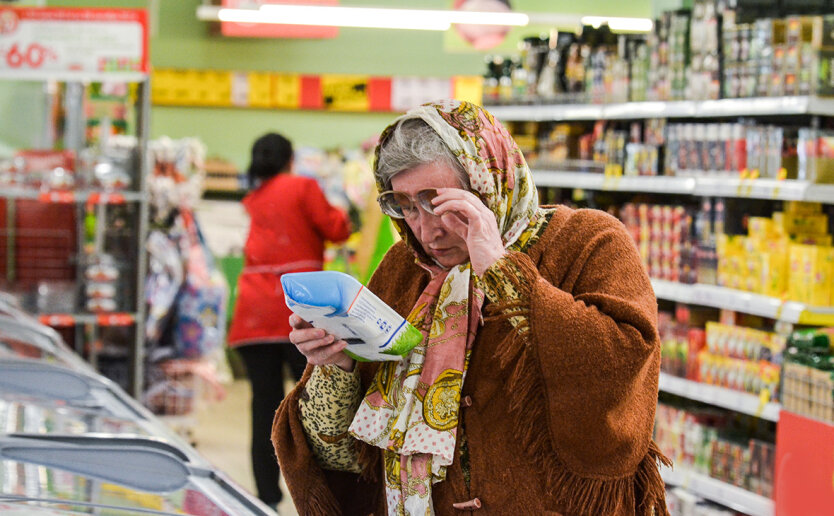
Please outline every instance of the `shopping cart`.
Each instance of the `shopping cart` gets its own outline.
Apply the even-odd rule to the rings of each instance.
[[[225,395],[225,389],[219,381],[215,363],[210,360],[174,359],[152,364],[149,370],[149,386],[143,396],[143,403],[147,407],[163,421],[192,444],[196,445],[194,431],[198,422],[198,412],[211,402],[220,401]]]

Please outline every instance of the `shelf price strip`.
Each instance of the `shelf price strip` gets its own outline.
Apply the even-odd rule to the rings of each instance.
[[[106,313],[104,314],[44,314],[39,316],[39,320],[42,324],[53,327],[69,327],[81,324],[96,324],[99,326],[131,326],[136,320],[134,315],[129,313]]]
[[[47,326],[54,327],[69,327],[75,325],[75,319],[72,315],[66,314],[51,314],[49,315],[41,315],[39,319],[41,323]]]
[[[705,384],[673,376],[666,373],[660,373],[660,390],[675,395],[757,417],[774,422],[778,421],[782,405],[770,401],[768,393],[764,391],[758,395],[729,389],[713,385]]]
[[[75,193],[71,191],[47,191],[39,193],[38,197],[38,201],[44,203],[70,204],[76,201]]]
[[[98,325],[103,326],[128,326],[133,324],[135,320],[134,316],[128,313],[116,313],[112,314],[99,314],[96,319]]]
[[[652,279],[653,287],[658,298],[690,304],[695,304],[736,311],[752,314],[793,323],[823,326],[834,325],[834,308],[808,306],[798,302],[773,298],[750,292],[740,291],[718,286],[698,284],[691,285],[656,279]]]

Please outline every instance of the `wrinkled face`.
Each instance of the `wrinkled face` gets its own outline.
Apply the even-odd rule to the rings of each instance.
[[[440,218],[426,211],[421,207],[417,207],[413,215],[403,218],[427,255],[431,257],[439,264],[447,268],[469,261],[469,255],[465,240],[445,226]],[[456,171],[447,164],[442,162],[429,163],[398,173],[391,178],[391,189],[404,193],[415,199],[420,191],[433,188],[462,188]]]

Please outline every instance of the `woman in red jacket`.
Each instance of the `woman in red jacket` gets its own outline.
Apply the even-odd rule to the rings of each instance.
[[[285,303],[279,278],[283,273],[322,270],[325,241],[343,242],[350,234],[348,218],[344,212],[330,205],[315,180],[293,174],[293,151],[291,142],[279,134],[271,133],[259,138],[253,145],[248,175],[253,190],[244,198],[243,203],[250,217],[250,229],[244,251],[245,265],[238,282],[238,295],[228,340],[230,346],[237,349],[245,364],[252,389],[252,464],[259,498],[274,508],[283,496],[278,484],[279,472],[270,440],[271,426],[274,413],[284,398],[284,363],[288,364],[297,382],[304,370],[307,360],[288,340],[291,329],[288,322],[290,312]]]

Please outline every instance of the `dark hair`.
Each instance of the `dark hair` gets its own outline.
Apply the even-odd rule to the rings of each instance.
[[[248,176],[250,188],[256,188],[264,181],[288,170],[293,157],[292,143],[282,135],[275,133],[268,133],[257,139],[253,145],[251,153],[251,160],[248,170]]]

